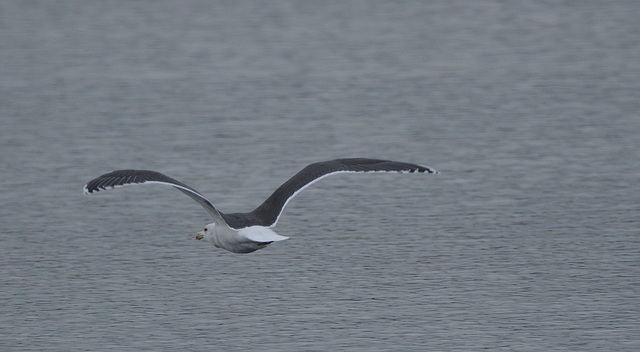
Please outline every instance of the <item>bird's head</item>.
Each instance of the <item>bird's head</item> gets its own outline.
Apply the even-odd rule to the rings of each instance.
[[[212,241],[212,237],[215,230],[216,223],[212,223],[207,225],[206,225],[203,230],[196,233],[195,239],[197,240],[201,240],[204,238],[208,240],[208,241]]]

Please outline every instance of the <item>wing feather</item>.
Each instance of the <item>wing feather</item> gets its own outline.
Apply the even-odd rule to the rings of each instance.
[[[357,158],[349,158],[347,159],[338,159],[314,163],[307,166],[283,184],[266,199],[260,206],[250,213],[252,217],[246,217],[258,223],[248,224],[249,225],[275,226],[284,208],[287,204],[296,194],[312,184],[327,176],[340,173],[387,172],[430,173],[438,173],[432,168],[409,163],[394,161],[377,159]]]
[[[195,189],[177,180],[158,172],[150,170],[138,170],[128,169],[126,170],[117,170],[100,176],[88,182],[83,188],[83,192],[87,194],[122,186],[140,184],[163,184],[172,186],[185,194],[197,202],[217,220],[223,220],[221,215],[208,199],[207,199]]]

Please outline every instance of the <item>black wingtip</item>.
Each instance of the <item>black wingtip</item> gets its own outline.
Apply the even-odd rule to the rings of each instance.
[[[421,169],[416,170],[421,173],[435,174],[439,174],[440,172],[438,170],[428,167],[421,167]]]

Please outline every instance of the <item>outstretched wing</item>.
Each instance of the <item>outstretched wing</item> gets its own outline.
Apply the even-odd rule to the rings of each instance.
[[[309,165],[283,184],[263,203],[248,215],[247,220],[252,220],[253,225],[269,226],[272,227],[277,223],[282,211],[289,201],[298,193],[310,185],[325,177],[339,173],[348,173],[387,172],[410,173],[437,173],[437,171],[431,168],[409,163],[385,160],[360,158],[352,158],[348,159],[339,159],[314,163]]]
[[[203,207],[217,220],[223,220],[220,214],[215,208],[205,197],[193,188],[177,180],[158,172],[149,170],[130,170],[117,170],[100,176],[88,182],[83,189],[83,193],[86,194],[128,185],[139,184],[161,184],[173,186],[197,202]]]

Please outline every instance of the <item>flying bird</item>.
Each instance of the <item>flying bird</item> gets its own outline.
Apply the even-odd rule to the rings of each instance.
[[[278,221],[283,210],[290,200],[301,191],[312,184],[328,176],[341,173],[359,173],[382,172],[409,173],[438,173],[435,169],[409,163],[385,160],[361,158],[347,158],[311,163],[279,187],[259,206],[251,212],[226,214],[217,210],[208,199],[193,188],[177,180],[158,172],[149,170],[117,170],[100,176],[88,182],[83,189],[84,195],[121,186],[139,184],[160,184],[172,186],[185,194],[200,204],[215,220],[196,234],[196,239],[205,239],[216,247],[236,253],[249,253],[263,248],[273,242],[281,241],[289,238],[277,234],[272,229]]]

